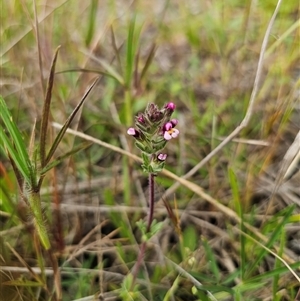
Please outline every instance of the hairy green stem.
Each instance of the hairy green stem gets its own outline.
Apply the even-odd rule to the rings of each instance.
[[[40,195],[39,192],[30,192],[29,198],[28,198],[30,206],[33,216],[33,218],[35,229],[41,242],[43,246],[46,250],[49,250],[51,245],[49,240],[45,223],[43,216],[41,205]]]

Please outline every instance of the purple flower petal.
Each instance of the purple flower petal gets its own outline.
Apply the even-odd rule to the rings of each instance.
[[[164,130],[167,131],[171,130],[173,126],[171,122],[167,122],[164,126]]]

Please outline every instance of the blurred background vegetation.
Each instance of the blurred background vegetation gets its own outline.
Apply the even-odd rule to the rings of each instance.
[[[165,223],[147,245],[145,264],[138,277],[137,285],[134,289],[127,283],[128,275],[136,260],[141,239],[136,222],[147,215],[147,180],[138,163],[111,149],[94,144],[66,159],[48,173],[42,187],[42,201],[53,253],[57,257],[61,272],[62,300],[95,300],[125,300],[294,300],[300,286],[299,281],[286,266],[299,275],[300,236],[299,219],[300,214],[299,171],[286,178],[282,172],[286,156],[299,130],[299,2],[283,0],[272,30],[265,55],[261,81],[249,124],[241,133],[189,179],[207,193],[241,217],[242,223],[238,224],[184,185],[160,201],[163,192],[174,184],[174,180],[162,174],[157,177],[157,198],[155,218]],[[1,3],[1,93],[28,147],[33,133],[37,137],[51,64],[56,48],[60,45],[52,94],[50,121],[63,124],[76,106],[93,80],[99,75],[99,80],[72,124],[71,128],[139,155],[126,131],[134,123],[134,116],[152,102],[161,106],[170,100],[177,105],[176,113],[180,137],[168,144],[166,169],[179,176],[186,174],[239,125],[245,115],[252,90],[262,43],[266,29],[277,3],[273,0],[149,1],[73,1],[20,0]],[[1,300],[55,300],[51,267],[46,253],[37,254],[32,242],[30,226],[30,215],[18,191],[17,182],[7,155],[1,152],[1,238]],[[55,154],[55,159],[79,145],[85,140],[66,133]],[[33,281],[29,267],[41,267],[45,286]],[[168,217],[164,202],[169,203],[180,220],[175,226]],[[49,148],[58,131],[50,123],[47,136]],[[266,242],[242,226],[246,221],[265,237]],[[278,255],[283,262],[262,247],[255,239]]]

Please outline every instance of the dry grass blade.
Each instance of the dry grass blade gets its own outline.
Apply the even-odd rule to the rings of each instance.
[[[283,180],[287,180],[293,176],[293,174],[299,170],[300,154],[300,131],[299,131],[293,143],[290,147],[286,153],[284,157],[285,163],[283,163],[284,167],[283,172],[284,173]]]
[[[56,50],[52,61],[51,66],[47,87],[45,99],[42,113],[42,117],[40,135],[40,155],[41,165],[42,169],[45,165],[46,153],[46,146],[47,130],[50,112],[50,107],[52,96],[52,90],[54,81],[55,69],[58,54],[60,47],[59,45]]]
[[[298,162],[300,158],[300,131],[299,131],[295,138],[294,142],[292,144],[286,152],[284,156],[283,160],[281,164],[281,167],[278,173],[275,181],[274,188],[272,191],[270,198],[270,201],[266,210],[265,215],[268,215],[269,211],[273,204],[274,198],[273,198],[276,193],[277,193],[280,186],[284,180],[285,179],[292,176],[295,170],[297,171],[298,167],[297,169]]]

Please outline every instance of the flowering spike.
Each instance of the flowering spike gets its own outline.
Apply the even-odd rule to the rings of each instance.
[[[149,103],[143,113],[139,113],[135,118],[135,127],[132,127],[127,130],[128,135],[133,136],[136,140],[136,145],[142,152],[143,162],[142,166],[144,171],[151,173],[157,173],[163,169],[167,155],[160,152],[167,143],[167,141],[177,137],[180,131],[174,127],[178,124],[178,119],[171,119],[171,116],[175,110],[176,106],[173,102],[169,102],[162,107],[161,109],[153,103]]]

